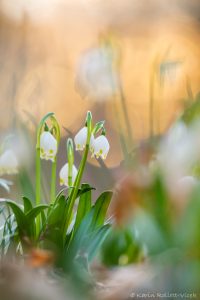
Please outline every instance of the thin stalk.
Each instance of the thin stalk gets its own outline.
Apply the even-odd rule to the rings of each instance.
[[[119,84],[120,93],[120,97],[122,108],[122,109],[124,116],[124,120],[126,125],[127,133],[128,133],[129,145],[133,146],[133,137],[132,133],[131,126],[129,118],[127,109],[126,102],[121,82]]]
[[[73,165],[70,161],[68,164],[68,186],[71,187],[72,187],[72,173]]]
[[[55,199],[56,189],[56,172],[57,160],[55,156],[55,159],[53,163],[52,164],[51,182],[50,198],[50,201],[52,205]]]
[[[125,161],[127,158],[128,152],[126,143],[125,138],[123,134],[122,127],[120,122],[120,118],[119,113],[117,107],[117,102],[116,104],[117,99],[116,98],[113,104],[114,112],[116,116],[115,121],[116,119],[117,125],[118,130],[119,128],[119,138],[120,142],[123,155]]]
[[[36,151],[36,205],[39,205],[41,200],[41,185],[40,187],[41,179],[41,170],[40,153],[40,148],[37,148]],[[40,216],[37,216],[36,219],[36,236],[40,235],[39,234],[40,228]]]
[[[154,98],[154,64],[151,71],[150,79],[149,90],[150,95],[149,108],[149,136],[152,138],[154,135],[154,101],[155,103]]]
[[[89,144],[87,144],[85,148],[85,149],[80,165],[78,173],[76,177],[76,179],[74,184],[74,188],[75,189],[71,190],[71,193],[69,197],[69,204],[66,218],[66,222],[64,228],[64,235],[67,230],[71,219],[72,214],[75,201],[77,197],[78,190],[80,185],[83,173],[87,159],[88,154],[89,150]]]
[[[72,190],[72,169],[73,165],[69,164],[68,167],[69,167],[68,172],[68,184],[69,188],[68,190],[68,194],[69,196]]]

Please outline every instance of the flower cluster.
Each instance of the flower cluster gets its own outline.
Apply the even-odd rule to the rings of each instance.
[[[95,128],[90,135],[89,144],[89,148],[92,154],[92,157],[94,157],[98,158],[100,157],[105,160],[109,151],[110,147],[109,143],[104,133],[99,136],[96,139],[94,136]],[[79,151],[83,151],[85,148],[87,143],[88,133],[88,128],[89,127],[85,126],[83,128],[79,130],[74,139],[75,147],[75,149]],[[60,173],[60,184],[62,185],[69,186],[69,171],[70,165],[71,164],[67,163],[61,168]],[[73,163],[71,174],[72,185],[73,184],[74,184],[76,177],[77,173],[78,173],[77,169]]]
[[[94,134],[92,132],[90,139],[90,150],[92,154],[92,157],[96,156],[96,158],[102,157],[100,158],[105,159],[106,159],[108,153],[110,148],[109,142],[108,141],[104,134],[103,134],[96,138],[94,138]],[[88,131],[87,127],[83,127],[76,135],[74,139],[76,150],[84,150],[84,149],[86,145],[87,135]]]
[[[96,123],[94,127],[92,127],[92,116],[90,112],[88,112],[86,120],[86,124],[83,128],[79,130],[74,139],[75,149],[78,151],[84,151],[87,145],[89,150],[90,150],[93,157],[99,158],[106,159],[110,146],[105,134],[104,122],[103,121]],[[41,159],[50,160],[53,162],[55,162],[58,149],[58,142],[56,138],[52,132],[46,127],[45,131],[44,129],[40,132],[39,141],[39,151]],[[60,179],[60,185],[70,186],[74,184],[78,171],[74,164],[73,145],[73,141],[70,139],[68,139],[67,146],[67,151],[68,161],[64,164],[59,173]],[[101,130],[101,134],[97,137],[94,136]]]

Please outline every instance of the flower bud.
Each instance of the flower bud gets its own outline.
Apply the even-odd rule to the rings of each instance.
[[[67,143],[67,155],[69,163],[73,164],[74,162],[74,155],[73,142],[71,138],[68,138]]]

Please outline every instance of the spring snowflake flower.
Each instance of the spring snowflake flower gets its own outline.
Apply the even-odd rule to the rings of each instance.
[[[86,126],[81,129],[79,131],[76,135],[74,139],[75,144],[76,148],[76,150],[82,150],[80,151],[84,150],[86,143],[88,130]]]
[[[88,130],[86,126],[79,130],[79,131],[76,135],[74,139],[75,145],[76,146],[76,150],[80,150],[80,151],[84,150],[84,149],[86,145]],[[91,146],[93,143],[94,138],[93,134],[91,134],[90,143]]]
[[[18,162],[16,157],[13,151],[11,150],[6,150],[0,157],[0,175],[7,174],[16,174],[18,171]]]
[[[69,165],[67,162],[61,169],[59,174],[60,178],[60,185],[63,185],[68,186],[68,181],[69,169]],[[73,185],[76,178],[77,172],[78,172],[75,166],[73,164],[72,169],[72,185]]]
[[[50,132],[46,131],[45,131],[41,134],[40,139],[40,155],[41,159],[49,160],[54,161],[57,153],[57,142],[53,135]]]
[[[96,156],[96,158],[102,157],[100,158],[105,159],[106,159],[107,155],[109,151],[110,147],[109,143],[107,139],[104,135],[102,135],[93,140],[93,141],[91,145],[92,156]]]

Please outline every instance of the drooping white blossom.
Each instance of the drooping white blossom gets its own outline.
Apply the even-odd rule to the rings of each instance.
[[[82,150],[80,151],[84,150],[86,144],[87,138],[87,136],[88,130],[86,126],[82,128],[81,128],[75,136],[74,140],[76,148],[76,150]]]
[[[41,134],[40,139],[40,155],[41,159],[49,160],[54,161],[57,153],[57,142],[53,135],[50,132],[46,131],[45,131]]]
[[[86,146],[88,130],[86,126],[79,130],[79,131],[76,135],[74,139],[75,147],[76,145],[76,150],[80,150],[80,151],[84,150],[85,146]],[[92,145],[94,138],[93,134],[91,134],[90,141],[90,146]]]
[[[16,157],[13,151],[11,150],[7,150],[1,154],[0,159],[0,175],[7,174],[16,174],[18,171],[18,162]]]
[[[176,188],[176,184],[178,180],[190,174],[193,166],[199,160],[200,154],[199,124],[195,124],[191,126],[187,126],[182,122],[178,122],[171,128],[161,141],[158,151],[157,160],[160,167],[167,183],[170,189]]]
[[[60,183],[61,187],[63,185],[68,186],[68,182],[69,178],[68,179],[69,173],[69,165],[67,162],[61,169],[59,175],[60,179]],[[76,178],[77,172],[78,172],[76,167],[73,164],[72,169],[72,176],[71,181],[72,179],[72,185],[73,185]]]
[[[96,156],[96,158],[102,157],[100,158],[105,159],[106,159],[107,155],[109,151],[110,147],[109,143],[105,135],[102,135],[94,139],[91,145],[92,156]]]
[[[108,47],[102,45],[102,46],[91,49],[82,56],[77,73],[77,81],[76,79],[78,89],[82,96],[96,101],[105,101],[111,99],[117,92],[119,88],[119,77],[116,71],[113,67],[113,59],[111,53],[111,49]]]

